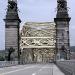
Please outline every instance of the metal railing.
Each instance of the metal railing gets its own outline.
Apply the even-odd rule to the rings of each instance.
[[[66,74],[64,75],[75,75],[75,60],[66,60],[62,61],[57,61],[56,63],[59,68]]]
[[[7,67],[14,66],[18,65],[18,61],[0,61],[0,68]]]

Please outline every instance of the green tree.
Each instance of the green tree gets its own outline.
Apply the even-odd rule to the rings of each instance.
[[[12,48],[12,47],[8,49],[8,61],[12,60],[11,59],[11,54],[16,50]]]
[[[4,56],[0,56],[0,61],[4,61],[5,60]]]

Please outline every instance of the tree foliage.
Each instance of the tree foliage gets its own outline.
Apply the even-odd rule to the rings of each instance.
[[[12,47],[8,49],[8,61],[11,61],[11,54],[16,50],[14,49]]]

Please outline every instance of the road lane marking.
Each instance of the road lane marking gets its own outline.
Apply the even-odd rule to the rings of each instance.
[[[44,69],[52,69],[53,67],[54,66],[48,67],[50,66],[47,67],[46,65],[42,67],[37,71],[32,74],[33,75],[37,75],[37,73],[38,73]]]
[[[34,75],[36,75],[36,73],[31,74]]]
[[[13,71],[8,72],[4,73],[1,73],[0,75],[4,75],[8,74],[13,73],[24,70],[26,69],[35,67],[36,66],[32,66],[30,67],[26,67],[22,69],[20,69]]]
[[[42,69],[38,70],[41,71],[42,71]]]
[[[43,67],[46,67],[44,66],[42,67],[37,71],[32,74],[32,75],[36,75],[38,72],[42,71]]]
[[[48,66],[48,67],[45,66],[47,65],[41,66],[41,67],[37,65],[38,66],[34,65],[33,66],[27,67],[20,69],[14,71],[4,72],[6,73],[1,73],[0,75],[5,75],[13,73],[24,70],[26,69],[35,67],[39,67],[39,70],[38,70],[31,75],[35,75],[39,72],[46,68],[50,68],[52,68]]]

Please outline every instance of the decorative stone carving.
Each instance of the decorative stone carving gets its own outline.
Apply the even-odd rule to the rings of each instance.
[[[28,46],[55,46],[56,40],[55,42],[56,37],[54,36],[56,36],[56,32],[55,25],[54,23],[35,23],[35,26],[34,23],[31,23],[31,25],[28,23],[26,23],[25,27],[24,25],[22,30],[21,33],[21,39],[20,44],[21,48],[23,45],[23,47]]]
[[[24,58],[29,60],[27,61],[30,61],[30,57],[27,57],[30,56],[31,53],[32,59],[32,61],[39,62],[47,62],[48,61],[49,63],[50,59],[54,59],[54,57],[55,53],[54,55],[55,50],[56,36],[56,30],[55,23],[49,22],[43,23],[29,22],[27,24],[26,22],[22,29],[21,34],[20,47],[23,51],[23,59],[25,59]],[[29,50],[27,49],[32,49],[30,50],[32,52],[29,52]],[[26,57],[27,54],[29,56]],[[25,53],[25,57],[24,56]],[[22,60],[24,61],[25,61],[25,60]]]

